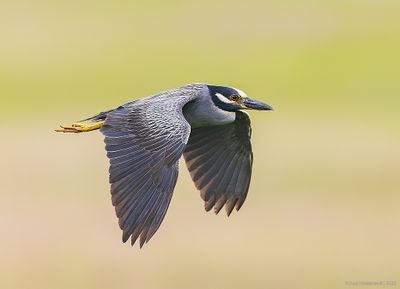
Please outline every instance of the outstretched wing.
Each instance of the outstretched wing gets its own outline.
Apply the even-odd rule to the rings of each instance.
[[[226,125],[203,127],[193,129],[184,153],[184,157],[191,176],[196,186],[201,191],[201,196],[205,202],[205,208],[208,212],[213,206],[217,214],[225,204],[228,217],[235,206],[238,211],[245,201],[249,187],[251,176],[253,158],[250,140],[251,132],[250,119],[247,113],[238,111],[234,122]]]
[[[190,127],[182,113],[182,106],[192,98],[190,97],[170,95],[154,97],[149,101],[145,99],[128,104],[108,113],[101,131],[104,134],[107,154],[110,160],[110,177],[112,202],[115,207],[120,227],[123,231],[123,243],[131,237],[132,246],[140,235],[140,246],[149,241],[159,227],[167,211],[178,176],[178,161],[184,149],[190,133]]]

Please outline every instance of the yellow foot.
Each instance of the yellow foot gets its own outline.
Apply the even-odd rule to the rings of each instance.
[[[62,128],[54,130],[57,132],[70,133],[76,133],[87,132],[99,129],[101,128],[104,122],[96,122],[94,123],[77,123],[67,126],[59,126]]]

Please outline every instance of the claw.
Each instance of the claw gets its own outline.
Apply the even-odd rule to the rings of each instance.
[[[75,123],[71,125],[66,125],[60,126],[60,128],[55,130],[56,132],[69,133],[76,133],[87,132],[99,129],[101,128],[104,122],[98,122],[94,123]]]

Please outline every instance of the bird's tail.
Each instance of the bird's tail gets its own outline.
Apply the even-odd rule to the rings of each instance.
[[[78,122],[92,122],[105,121],[106,117],[107,117],[108,113],[112,112],[114,110],[108,110],[110,111],[102,112],[101,112],[94,116],[90,117],[86,119],[81,120]]]

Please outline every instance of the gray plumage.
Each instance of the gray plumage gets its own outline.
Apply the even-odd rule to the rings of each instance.
[[[224,125],[194,128],[192,132],[184,152],[184,157],[191,176],[205,203],[205,208],[208,212],[213,206],[217,214],[225,204],[227,213],[229,216],[235,205],[238,211],[243,204],[246,197],[250,182],[253,157],[250,140],[251,132],[249,116],[244,112],[238,111],[234,122]]]
[[[178,176],[178,160],[183,155],[192,178],[204,201],[206,210],[214,209],[217,214],[224,205],[229,216],[235,206],[238,211],[246,199],[250,183],[253,157],[250,139],[251,133],[250,118],[242,109],[271,110],[271,106],[249,99],[242,91],[227,87],[202,84],[190,84],[185,86],[131,102],[109,111],[97,115],[89,120],[93,122],[104,121],[101,130],[105,137],[107,155],[110,161],[110,178],[112,199],[123,235],[124,242],[130,238],[132,245],[139,239],[141,246],[153,236],[159,227],[167,211]]]

